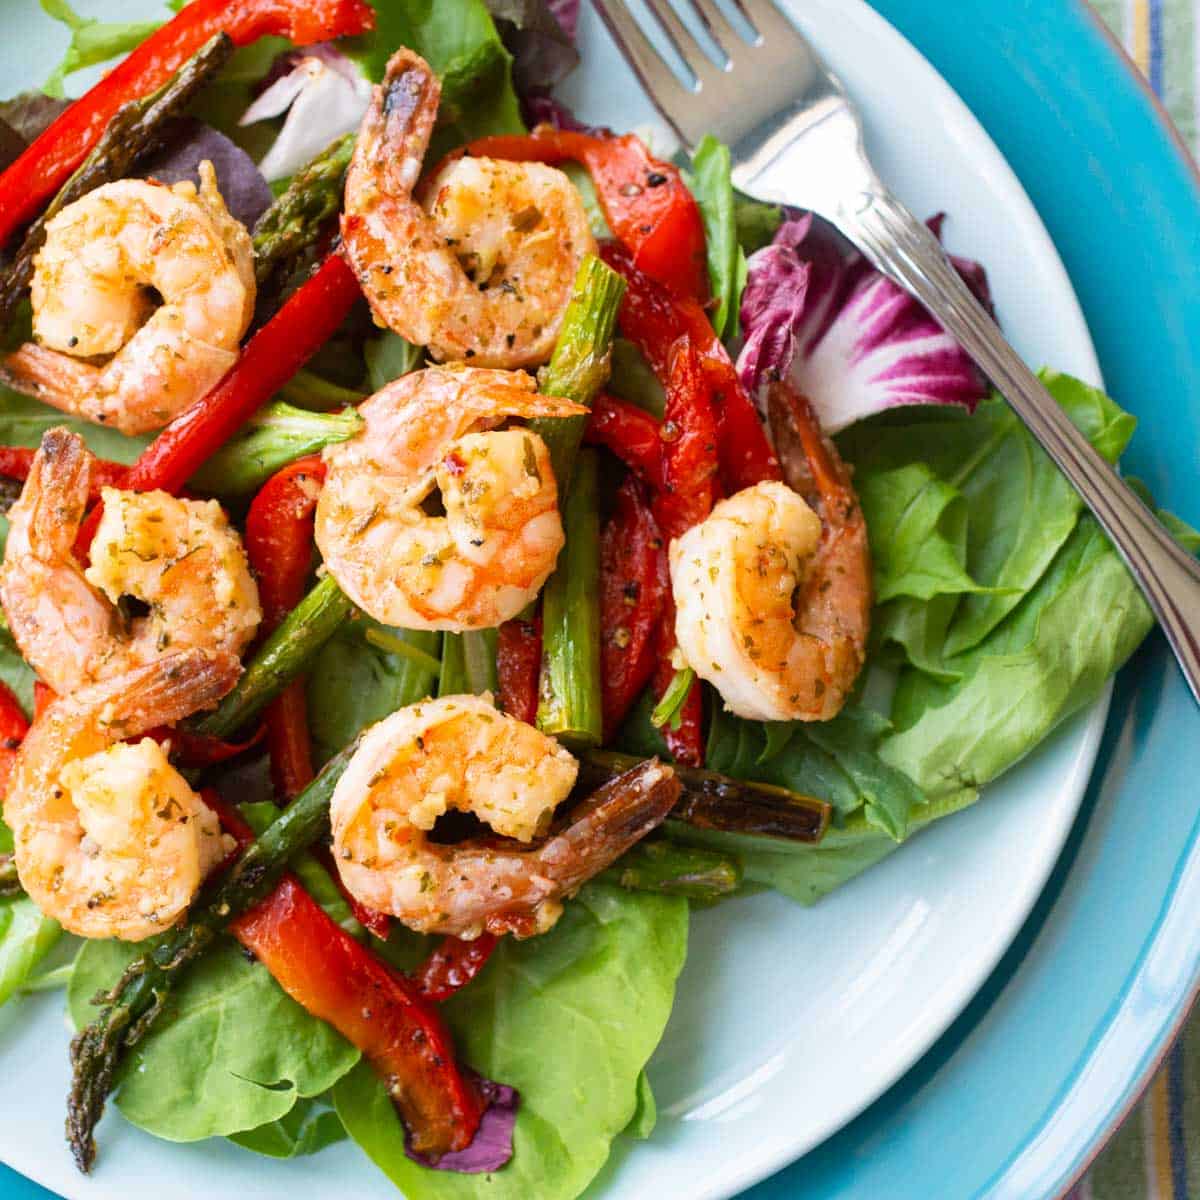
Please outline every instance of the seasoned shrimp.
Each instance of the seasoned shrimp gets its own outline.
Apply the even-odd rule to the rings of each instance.
[[[402,48],[392,58],[364,119],[346,180],[342,235],[347,254],[377,320],[418,345],[426,345],[437,361],[470,359],[475,366],[511,367],[534,366],[549,359],[582,257],[596,250],[582,199],[564,172],[542,164],[465,157],[450,163],[424,188],[425,208],[413,195],[438,109],[440,85],[427,63],[412,51]]]
[[[189,649],[57,699],[33,725],[19,751],[4,802],[4,819],[14,834],[16,866],[21,885],[42,911],[79,936],[140,940],[164,930],[184,912],[206,874],[232,849],[233,841],[222,836],[217,818],[168,762],[163,748],[150,738],[126,745],[121,741],[216,704],[238,679],[238,659]]]
[[[792,486],[764,481],[716,504],[710,516],[670,544],[669,556],[678,646],[690,666],[718,689],[730,712],[755,720],[828,721],[840,711],[864,663],[871,602],[871,567],[865,523],[846,468],[831,443],[823,438],[808,404],[785,384],[776,385],[771,396],[777,443]]]
[[[90,548],[91,565],[86,571],[74,556],[74,542],[84,514],[93,459],[78,435],[58,427],[45,433],[20,497],[9,513],[10,531],[0,572],[0,599],[19,650],[42,679],[61,694],[151,661],[170,651],[193,647],[239,655],[254,636],[261,617],[258,594],[241,542],[218,503],[181,500],[158,491],[139,493],[103,488],[104,513]],[[125,618],[117,603],[126,596],[141,602],[150,610],[144,615]]]
[[[169,187],[143,180],[123,180],[103,185],[63,209],[46,226],[46,242],[37,256],[31,289],[35,342],[23,345],[0,365],[0,380],[61,410],[133,435],[157,429],[207,392],[238,359],[240,339],[252,318],[256,293],[249,233],[227,212],[209,162],[200,165],[201,189],[186,181]],[[162,301],[154,308],[154,292]]]
[[[427,369],[401,377],[367,400],[358,410],[366,424],[354,438],[326,449],[327,476],[316,510],[315,535],[327,568],[354,603],[383,623],[415,629],[463,630],[494,627],[518,613],[535,596],[553,568],[564,539],[557,503],[557,487],[545,442],[530,429],[493,430],[506,417],[563,417],[587,411],[570,401],[538,395],[533,379],[525,373],[449,366]],[[422,505],[439,487],[445,516],[430,516]]]
[[[562,911],[561,899],[608,865],[662,821],[678,797],[679,785],[671,769],[651,761],[605,786],[571,815],[569,825],[546,838],[555,808],[570,793],[579,768],[570,754],[531,726],[497,711],[487,696],[453,696],[415,704],[391,714],[367,732],[335,790],[331,803],[335,861],[347,889],[360,901],[420,931],[473,938],[486,931],[527,936],[550,929]],[[427,836],[439,816],[451,809],[473,813],[496,832],[525,846],[486,839],[439,845]]]

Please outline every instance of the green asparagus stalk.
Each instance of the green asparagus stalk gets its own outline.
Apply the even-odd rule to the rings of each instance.
[[[302,673],[314,655],[351,613],[353,605],[330,576],[319,581],[260,647],[235,687],[212,713],[198,721],[193,727],[196,732],[220,739],[228,739],[260,713],[294,678]]]
[[[288,187],[260,217],[253,232],[256,279],[260,285],[266,282],[281,264],[293,258],[316,241],[325,229],[327,221],[340,209],[344,176],[353,152],[355,135],[350,133],[336,140],[296,174]]]
[[[612,340],[625,283],[619,275],[596,257],[588,255],[580,265],[572,297],[567,306],[556,346],[550,362],[539,372],[539,390],[544,394],[566,398],[588,407],[608,379]],[[529,424],[547,444],[560,497],[568,494],[575,458],[584,433],[586,416],[561,419],[535,419]]]
[[[640,842],[624,855],[606,874],[626,889],[684,896],[700,902],[714,902],[737,891],[741,883],[742,873],[740,865],[731,858],[716,852],[660,840]]]
[[[556,569],[543,591],[543,663],[539,685],[538,728],[576,747],[598,746],[602,739],[602,712],[600,678],[598,462],[595,451],[585,450],[578,454],[572,484],[566,499],[564,518],[566,544]]]
[[[146,1035],[163,1008],[178,978],[236,918],[267,896],[286,868],[289,860],[320,837],[328,827],[330,798],[357,745],[356,741],[329,762],[318,776],[240,856],[237,861],[206,888],[190,911],[186,921],[132,961],[110,991],[99,995],[95,1001],[102,1009],[97,1018],[75,1036],[71,1046],[73,1078],[68,1101],[67,1135],[79,1170],[87,1172],[95,1159],[94,1129],[100,1118],[118,1066],[124,1054]]]
[[[775,786],[757,782],[737,780],[710,771],[676,765],[674,769],[682,785],[681,795],[669,818],[701,829],[750,835],[772,837],[811,844],[819,842],[828,828],[832,812],[830,803]],[[608,751],[591,750],[582,757],[577,788],[585,795],[640,762],[635,756]]]
[[[277,400],[264,407],[237,434],[206,462],[190,482],[198,491],[226,498],[246,497],[258,490],[275,472],[296,459],[319,451],[327,445],[347,440],[362,428],[363,421],[352,407],[336,413],[316,413]]]
[[[495,693],[498,688],[497,659],[497,630],[489,629],[465,632],[461,634],[447,633],[443,635],[441,669],[438,686],[438,695],[481,694],[485,692]]]
[[[223,32],[216,35],[195,53],[164,86],[147,97],[127,102],[113,115],[95,148],[62,187],[41,216],[30,226],[13,260],[0,281],[0,328],[9,324],[20,298],[32,280],[35,256],[44,243],[46,224],[63,208],[99,186],[125,176],[137,159],[162,146],[172,118],[180,114],[199,90],[226,64],[234,48],[232,39]]]

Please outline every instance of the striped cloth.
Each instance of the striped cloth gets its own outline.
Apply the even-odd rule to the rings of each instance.
[[[1200,1015],[1198,1011],[1166,1059],[1146,1095],[1095,1162],[1088,1175],[1070,1192],[1067,1200],[1200,1200]],[[1121,41],[1162,100],[1188,143],[1197,150],[1200,131],[1200,0],[1093,0],[1093,5]]]

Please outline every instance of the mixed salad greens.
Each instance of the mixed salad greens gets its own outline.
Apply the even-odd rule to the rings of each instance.
[[[409,1198],[575,1196],[599,1173],[617,1136],[649,1137],[656,1111],[645,1069],[667,1023],[695,909],[762,887],[811,904],[891,853],[925,826],[966,806],[1067,717],[1093,702],[1151,629],[1152,615],[1115,551],[1031,436],[929,316],[812,218],[747,201],[732,190],[728,149],[707,138],[679,177],[699,206],[710,332],[726,344],[747,394],[786,378],[808,397],[852,472],[870,538],[875,603],[865,681],[832,721],[760,722],[734,716],[684,668],[655,688],[627,668],[632,630],[612,654],[598,588],[607,569],[629,570],[642,528],[619,460],[602,447],[664,428],[664,386],[637,344],[611,333],[623,290],[599,261],[581,279],[542,392],[591,401],[609,370],[605,433],[576,422],[542,422],[565,502],[566,556],[544,592],[539,627],[530,615],[501,632],[437,633],[389,627],[359,615],[328,575],[313,581],[308,543],[297,580],[263,598],[277,625],[232,693],[192,731],[209,756],[192,762],[244,854],[177,928],[146,945],[69,936],[22,893],[11,868],[12,835],[0,824],[0,1004],[63,985],[77,1039],[70,1125],[80,1164],[91,1163],[91,1131],[111,1087],[124,1118],[150,1133],[179,1142],[221,1136],[262,1155],[293,1158],[350,1137]],[[441,107],[428,161],[480,138],[525,134],[528,124],[591,138],[549,91],[575,65],[578,0],[374,0],[365,19],[348,0],[310,2],[297,22],[245,16],[290,6],[247,4],[227,39],[218,0],[172,8],[214,34],[164,86],[110,73],[126,104],[78,175],[66,152],[0,214],[0,235],[9,243],[66,184],[57,206],[125,174],[179,180],[211,160],[229,210],[253,232],[261,311],[240,365],[257,374],[248,399],[226,380],[204,399],[207,435],[125,436],[0,388],[0,476],[21,480],[45,431],[64,426],[79,433],[124,485],[217,496],[232,512],[280,516],[299,462],[359,432],[361,400],[424,364],[423,349],[369,325],[353,278],[336,257],[322,260],[360,120],[394,50],[409,46],[441,77]],[[355,906],[338,890],[322,847],[330,792],[363,730],[424,696],[512,689],[514,678],[537,678],[544,658],[552,679],[521,716],[583,748],[584,775],[597,787],[647,756],[687,759],[690,736],[708,772],[680,770],[686,797],[655,834],[582,889],[550,932],[523,940],[485,935],[476,951],[445,947]],[[486,1114],[471,1146],[430,1165],[371,1052],[281,988],[290,966],[240,917],[276,885],[292,888],[297,923],[311,904],[388,967],[369,968],[342,942],[329,951],[385,991],[389,974],[420,980],[437,1017],[405,998],[407,1022],[481,1076]],[[9,164],[56,118],[85,123],[61,98],[72,74],[136,50],[159,23],[106,24],[76,14],[65,0],[41,1],[71,32],[70,48],[41,91],[0,103],[0,150]],[[1134,419],[1094,387],[1046,370],[1046,386],[1097,449],[1115,464],[1134,433]],[[286,683],[307,722],[317,779],[279,767],[248,734]],[[28,337],[27,287],[41,234],[34,224],[6,267],[0,299],[8,349]],[[604,166],[569,166],[599,237],[621,236],[620,216],[596,199]],[[0,647],[0,676],[29,715],[35,708],[35,675],[9,638]],[[676,227],[659,251],[681,273],[695,266]],[[0,734],[14,746],[25,732],[21,713],[0,714]],[[442,1068],[396,1066],[416,1093]],[[957,269],[986,302],[984,268],[961,260]],[[1200,535],[1162,514],[1184,545],[1200,550]],[[295,796],[281,818],[275,795]],[[270,332],[288,312],[287,337]]]

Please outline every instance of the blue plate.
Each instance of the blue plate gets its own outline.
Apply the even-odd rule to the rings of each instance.
[[[850,1197],[925,1200],[982,1196],[1029,1200],[1063,1191],[1138,1096],[1200,986],[1200,835],[1193,779],[1200,774],[1200,719],[1159,639],[1153,639],[1118,680],[1104,746],[1077,826],[1039,906],[981,993],[917,1067],[856,1121],[799,1163],[748,1193],[755,1200]],[[1140,83],[1086,7],[1071,0],[959,0],[952,13],[925,0],[873,0],[875,7],[920,48],[973,109],[1020,176],[1056,242],[1084,307],[1111,392],[1145,420],[1126,462],[1166,504],[1195,521],[1200,515],[1200,344],[1194,337],[1200,315],[1200,180]],[[0,1166],[2,1200],[35,1200],[52,1194]]]

